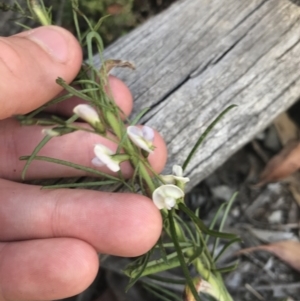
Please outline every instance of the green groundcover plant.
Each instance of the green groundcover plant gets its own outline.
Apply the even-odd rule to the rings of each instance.
[[[209,298],[220,301],[231,301],[232,299],[225,286],[221,275],[234,269],[236,265],[223,267],[218,266],[219,260],[228,247],[239,240],[235,235],[222,232],[225,221],[235,197],[222,205],[219,209],[210,225],[206,226],[199,217],[199,209],[195,213],[185,205],[185,185],[190,179],[184,176],[184,171],[202,142],[210,131],[225,114],[232,109],[234,105],[228,107],[212,122],[201,136],[182,165],[174,165],[172,175],[163,175],[155,173],[148,162],[148,155],[154,150],[153,142],[154,131],[149,126],[137,127],[136,125],[140,118],[147,112],[147,107],[132,120],[121,120],[122,113],[113,100],[106,91],[109,71],[116,67],[134,67],[129,62],[115,59],[104,60],[102,56],[103,50],[103,44],[99,31],[104,18],[99,20],[96,24],[92,24],[79,7],[78,0],[71,0],[72,12],[77,38],[81,45],[86,51],[88,57],[75,80],[69,85],[61,78],[57,78],[56,82],[65,89],[66,93],[54,99],[31,113],[17,117],[24,126],[37,125],[48,127],[43,129],[44,137],[36,147],[31,155],[21,157],[26,163],[22,175],[24,179],[28,168],[33,160],[41,160],[70,167],[90,173],[101,180],[79,183],[68,183],[43,187],[49,189],[85,187],[99,187],[118,184],[124,185],[129,191],[145,195],[151,198],[160,211],[163,219],[163,229],[160,239],[151,250],[131,263],[123,272],[129,277],[128,289],[139,280],[145,288],[163,300],[200,300],[203,293]],[[38,155],[39,151],[51,140],[58,136],[67,135],[75,131],[92,132],[118,144],[116,153],[102,144],[95,145],[94,149],[95,157],[92,162],[95,168],[91,168],[65,161]],[[12,7],[0,3],[0,9],[17,11],[21,16],[33,19],[42,25],[52,25],[51,8],[46,8],[42,0],[38,1],[28,0],[26,8],[21,7],[17,1]],[[65,100],[75,95],[87,103],[76,106],[73,111],[74,115],[67,119],[57,116],[41,114],[47,107]],[[185,285],[182,299],[159,284],[163,282],[178,283]],[[181,266],[183,277],[180,281],[161,277],[158,273]],[[120,162],[129,161],[134,170],[133,179],[125,180],[120,170]],[[117,175],[115,176],[107,175],[99,171],[96,167],[105,165]],[[94,48],[102,61],[102,65],[100,69],[94,66]],[[80,118],[87,122],[91,127],[80,127],[74,122]],[[88,30],[82,32],[79,25],[79,19],[85,20]],[[219,251],[218,246],[220,239],[225,240],[224,245]],[[221,218],[220,226],[215,230],[215,226]],[[161,255],[159,259],[153,257],[153,253]],[[207,247],[211,241],[213,246],[211,250]]]

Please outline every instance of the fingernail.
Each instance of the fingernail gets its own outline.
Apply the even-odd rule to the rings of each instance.
[[[32,30],[27,37],[28,38],[36,43],[40,46],[47,52],[55,59],[60,62],[65,63],[68,59],[68,44],[67,37],[59,30],[55,28],[51,27],[43,27]]]

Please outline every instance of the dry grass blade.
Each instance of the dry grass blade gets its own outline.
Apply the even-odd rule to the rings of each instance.
[[[266,245],[261,245],[254,247],[243,249],[237,252],[236,255],[240,255],[245,254],[256,251],[265,251],[271,253],[280,259],[285,262],[291,267],[298,271],[300,271],[300,243],[295,241],[281,241],[272,244]]]
[[[286,145],[289,142],[298,138],[298,133],[299,131],[297,126],[290,118],[286,112],[280,114],[273,122],[282,145]]]
[[[285,146],[281,152],[270,160],[260,176],[260,182],[255,186],[259,187],[271,182],[276,182],[285,178],[286,178],[296,172],[300,167],[300,142],[291,142]]]

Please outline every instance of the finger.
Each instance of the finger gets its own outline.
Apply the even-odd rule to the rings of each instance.
[[[0,241],[36,239],[58,237],[68,237],[80,239],[90,244],[99,252],[121,256],[138,256],[148,251],[156,242],[161,232],[162,223],[160,214],[153,202],[144,196],[128,193],[110,193],[79,189],[41,190],[39,187],[0,180],[1,205],[0,210]]]
[[[48,239],[8,243],[0,243],[0,301],[5,301],[9,300],[13,301],[32,300],[55,300],[72,296],[81,292],[91,284],[97,273],[99,265],[97,253],[91,246],[84,242],[79,240],[67,238],[56,238],[52,239]]]
[[[107,88],[107,92],[112,94],[111,96],[115,101],[117,105],[125,115],[125,116],[129,116],[132,110],[133,104],[132,94],[128,88],[124,83],[124,82],[117,78],[113,76],[109,76],[109,87]],[[72,116],[74,107],[79,104],[86,103],[82,100],[76,97],[71,98],[66,100],[62,102],[55,105],[51,106],[47,109],[47,112],[60,115],[67,116]]]
[[[44,137],[39,126],[21,127],[17,121],[11,119],[0,122],[0,135],[3,147],[0,147],[0,178],[12,180],[21,180],[21,175],[25,162],[18,159],[22,156],[30,155],[38,144]],[[91,161],[95,156],[93,151],[95,144],[100,143],[104,144],[113,150],[118,149],[116,144],[96,134],[79,131],[59,137],[55,137],[49,141],[46,145],[39,153],[39,155],[55,158],[90,167],[110,174],[114,174],[105,167],[96,167],[92,165]],[[88,175],[85,172],[61,165],[40,161],[33,161],[28,170],[26,175],[26,179],[50,178],[78,176]],[[166,162],[167,154],[165,142],[156,131],[153,143],[156,148],[149,156],[149,161],[155,171],[159,173],[162,171]],[[124,177],[128,178],[134,172],[128,161],[120,164]]]
[[[1,108],[0,113],[0,120],[16,114],[25,114],[42,105],[58,94],[63,89],[54,82],[58,77],[62,77],[65,81],[70,82],[76,75],[80,68],[82,60],[82,52],[79,44],[74,37],[67,31],[59,27],[53,26],[41,27],[6,38],[0,38],[0,74],[2,75],[0,83],[0,104]]]

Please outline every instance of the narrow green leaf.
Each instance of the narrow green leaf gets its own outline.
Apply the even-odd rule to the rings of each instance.
[[[23,14],[25,14],[25,10],[23,8],[17,0],[15,0],[14,3],[19,11]]]
[[[76,89],[67,84],[62,78],[57,78],[56,83],[63,87],[65,89],[70,93],[73,95],[78,97],[89,102],[93,102],[93,99],[87,96],[87,95]]]
[[[150,285],[145,283],[144,282],[143,287],[151,293],[156,297],[163,301],[174,301],[173,297],[172,299],[167,298],[169,297],[163,296],[160,292],[156,292],[155,289],[154,289],[149,286]],[[178,301],[183,301],[181,300],[179,299],[180,300]],[[178,299],[177,299],[174,300],[178,300]]]
[[[152,251],[151,249],[149,252],[148,252],[144,255],[144,259],[141,267],[140,268],[140,269],[134,277],[130,279],[130,281],[126,288],[126,292],[136,283],[143,273],[146,267],[151,255]]]
[[[178,223],[181,224],[181,227],[184,228],[187,233],[192,241],[193,241],[194,245],[197,245],[196,240],[193,234],[193,229],[191,229],[190,225],[186,222],[183,221],[179,215],[175,215],[176,220],[178,220]]]
[[[36,154],[53,138],[49,136],[45,136],[41,141],[35,148],[30,156],[26,156],[26,159],[23,158],[25,157],[21,157],[20,160],[27,160],[27,161],[23,169],[22,174],[21,176],[24,181],[27,170],[31,163],[36,157]]]
[[[190,242],[179,242],[182,249],[183,248],[190,248],[194,246],[195,245]],[[174,244],[172,243],[164,243],[163,246],[165,248],[170,248],[174,249]],[[158,249],[158,246],[154,246],[157,247]]]
[[[95,88],[101,88],[101,84],[100,86],[99,83],[96,82],[88,79],[81,79],[74,81],[72,84],[76,85],[74,86],[78,85],[89,84],[87,85],[95,86]]]
[[[70,118],[65,121],[66,124],[71,124],[75,122],[78,118],[78,117],[75,113],[74,115],[70,117]]]
[[[158,292],[158,294],[156,296],[163,300],[167,300],[176,301],[174,300],[181,301],[182,301],[182,298],[181,298],[177,295],[169,290],[170,289],[166,289],[162,287],[161,287],[157,284],[146,282],[148,283],[143,283],[143,285],[151,289],[152,287],[152,293],[154,293],[156,289]],[[167,296],[170,297],[172,298],[170,299],[166,299],[166,297]],[[162,294],[167,295],[165,296],[162,295]]]
[[[97,22],[93,29],[96,33],[97,32],[105,20],[110,17],[110,15],[106,15],[106,16],[101,17]]]
[[[157,244],[159,248],[162,259],[165,264],[169,264],[168,261],[167,254],[163,244],[162,237],[161,235],[157,243]]]
[[[195,233],[196,237],[196,243],[199,247],[200,245],[200,241],[203,241],[202,233],[199,231],[195,231],[196,235]],[[197,208],[195,212],[196,217],[199,219],[200,212],[200,208]]]
[[[189,258],[188,256],[189,260],[187,262],[187,264],[189,264],[193,262],[193,261],[201,256],[204,250],[204,248],[202,247],[197,247],[199,248],[194,248],[193,252],[194,251],[192,254],[188,254]]]
[[[148,112],[150,108],[146,108],[142,110],[130,123],[130,125],[136,125],[141,118],[147,113],[145,112]]]
[[[173,253],[167,255],[167,264],[162,258],[155,260],[153,260],[148,262],[146,267],[140,275],[140,277],[142,277],[172,269],[172,268],[179,267],[180,265],[177,252],[173,252]],[[138,272],[139,267],[137,268],[132,268],[130,267],[125,269],[124,273],[129,276],[135,277]],[[193,252],[194,248],[193,246],[184,248],[181,244],[180,246],[181,248],[183,253]],[[190,263],[191,259],[190,259],[192,255],[190,256],[185,259],[187,263]]]
[[[192,149],[182,166],[183,171],[185,170],[191,159],[194,155],[198,148],[210,132],[215,126],[225,115],[228,112],[233,108],[237,106],[236,105],[232,105],[228,107],[223,111],[223,112],[219,114],[217,118],[211,123],[200,137]]]
[[[214,259],[214,262],[217,263],[217,262],[221,257],[226,250],[233,244],[241,241],[241,239],[239,238],[235,238],[237,239],[234,239],[225,244],[218,254]]]
[[[93,40],[97,41],[96,42],[95,44],[96,44],[98,51],[99,57],[100,55],[100,61],[102,58],[102,53],[104,48],[103,46],[103,42],[100,36],[97,32],[93,31],[92,31],[87,34],[86,39],[88,54],[88,61],[90,66],[94,66],[94,59],[93,44]],[[95,75],[93,72],[91,75],[91,79],[94,80],[95,80]]]
[[[218,237],[226,239],[235,239],[236,237],[236,235],[228,233],[219,232],[217,231],[211,230],[205,226],[203,222],[184,204],[183,203],[179,203],[179,209],[186,213],[203,233],[207,234],[211,236]]]
[[[27,115],[25,116],[28,118],[32,118],[45,109],[50,106],[61,102],[73,96],[73,94],[69,93],[62,96],[55,98],[43,105],[37,109],[33,111]]]
[[[78,20],[77,9],[78,11],[78,4],[77,0],[71,0],[72,4],[73,16],[73,20],[76,31],[77,37],[80,43],[82,44],[82,40],[80,28]]]
[[[180,279],[182,280],[176,279],[174,279],[160,276],[156,275],[149,275],[146,277],[160,282],[162,282],[176,284],[180,284],[185,285],[186,282],[185,279]]]
[[[195,288],[195,286],[191,277],[184,257],[182,251],[178,242],[178,238],[176,234],[176,230],[173,215],[173,210],[170,210],[168,216],[170,225],[170,229],[173,242],[178,255],[178,257],[182,270],[188,285],[196,301],[201,301],[199,296]]]
[[[141,190],[143,195],[147,195],[146,188],[145,189],[144,179],[140,173],[138,175],[139,183],[139,187]]]
[[[120,179],[104,173],[100,171],[81,165],[73,163],[66,161],[48,157],[44,156],[36,156],[32,159],[35,160],[44,161],[66,166],[79,170],[94,174],[98,176],[106,177],[106,178],[120,182]],[[31,159],[31,156],[23,156],[19,159],[22,160],[29,160],[30,157]],[[129,184],[121,182],[127,186]]]
[[[89,30],[93,31],[93,27],[91,22],[90,21],[86,16],[86,15],[82,13],[82,12],[78,10],[78,14],[79,12],[82,18],[83,17],[87,24],[89,28]]]
[[[223,210],[224,206],[225,208],[226,203],[224,203],[226,202],[222,203],[220,207],[218,209],[209,227],[209,228],[211,231],[214,227],[220,215]],[[205,243],[208,243],[209,237],[209,235],[206,235],[205,239]]]
[[[102,186],[107,185],[111,185],[119,183],[119,181],[95,181],[93,182],[88,182],[72,183],[60,184],[43,186],[42,189],[52,189],[69,188],[74,188],[85,187]]]
[[[22,23],[16,21],[15,24],[25,29],[26,30],[31,30],[31,27],[28,26]]]
[[[236,191],[232,196],[230,200],[228,202],[225,211],[223,215],[219,229],[220,233],[222,231],[224,226],[230,210],[235,200],[238,193]],[[215,250],[217,249],[219,243],[219,239],[218,237],[215,241],[212,252],[212,257],[214,257]]]
[[[57,124],[61,125],[65,125],[65,120],[55,115],[52,115],[50,116],[51,120],[55,121]]]
[[[213,270],[212,271],[220,273],[224,273],[231,272],[236,269],[239,263],[239,261],[236,261],[234,264],[229,266]]]

